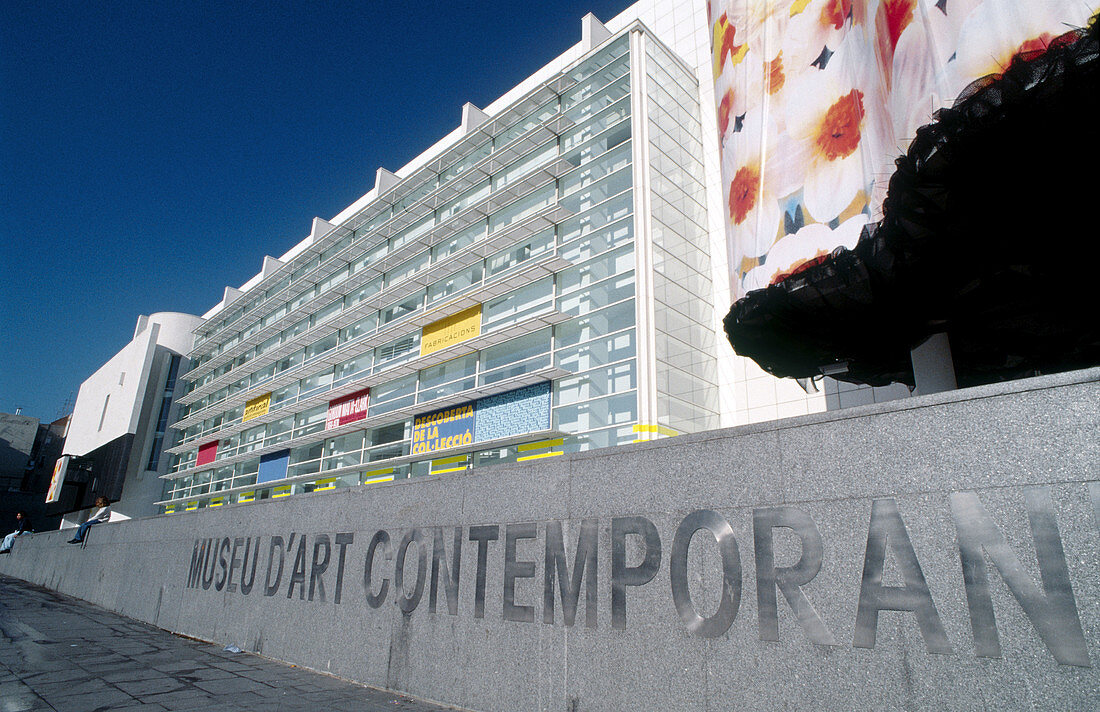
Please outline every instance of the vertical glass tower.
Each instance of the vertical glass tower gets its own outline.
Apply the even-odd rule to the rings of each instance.
[[[330,223],[317,218],[311,237],[279,260],[266,259],[263,271],[242,290],[228,290],[224,302],[197,331],[190,370],[179,378],[177,437],[161,507],[170,512],[536,459],[718,427],[716,336],[713,329],[698,85],[692,70],[636,22],[545,80],[524,82],[522,96],[491,116],[468,104],[461,128],[396,175],[380,170],[376,188]]]

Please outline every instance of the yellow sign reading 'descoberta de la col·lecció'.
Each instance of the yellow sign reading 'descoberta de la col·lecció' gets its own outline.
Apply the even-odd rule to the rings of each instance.
[[[476,337],[480,334],[481,322],[481,305],[477,305],[422,327],[420,352],[421,356],[427,355],[472,338]]]
[[[268,413],[271,399],[271,393],[268,393],[248,401],[247,401],[242,421],[245,422],[264,415]]]

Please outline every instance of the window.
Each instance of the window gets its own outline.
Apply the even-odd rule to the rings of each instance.
[[[555,344],[557,348],[572,346],[609,333],[633,326],[635,321],[635,305],[633,300],[628,300],[602,310],[591,313],[581,318],[571,320],[555,326]]]
[[[311,326],[316,326],[323,323],[341,312],[343,308],[343,300],[339,299],[324,307],[312,316]]]
[[[310,360],[336,347],[339,334],[334,332],[327,336],[312,344],[305,349],[305,360]]]
[[[460,212],[469,206],[482,199],[488,195],[490,191],[490,185],[489,180],[485,182],[461,196],[439,210],[439,218],[440,222]]]
[[[428,265],[430,257],[429,252],[424,251],[390,271],[386,273],[385,279],[386,287],[391,287],[404,281]]]
[[[548,353],[550,346],[550,329],[544,329],[528,335],[510,340],[504,343],[488,348],[481,352],[481,365],[483,372],[505,365],[515,363],[539,354]]]
[[[345,300],[345,308],[349,308],[361,302],[367,298],[380,291],[382,282],[382,277],[377,277],[358,289],[348,294]]]
[[[369,415],[375,415],[387,412],[412,404],[415,399],[415,395],[417,378],[415,373],[405,376],[372,388]]]
[[[486,231],[487,222],[483,220],[473,226],[464,230],[437,244],[433,249],[433,261],[439,261],[453,254],[484,236]]]
[[[575,372],[581,372],[599,366],[634,357],[636,353],[633,328],[610,336],[602,337],[575,347],[558,351],[555,357],[556,365],[560,368]]]
[[[619,273],[634,269],[634,253],[632,244],[618,249],[562,271],[556,276],[559,294],[565,294],[601,281]]]
[[[550,229],[528,239],[489,258],[487,262],[487,275],[491,277],[532,258],[546,252],[552,246],[554,238],[554,231]]]
[[[478,264],[437,282],[427,289],[427,303],[431,304],[445,298],[481,281],[482,275],[482,265]]]
[[[505,226],[519,221],[545,207],[553,203],[556,195],[556,186],[551,184],[511,203],[490,217],[489,233],[495,232]]]
[[[377,312],[372,312],[366,317],[352,325],[341,330],[340,335],[340,342],[343,343],[350,341],[374,330],[377,320]]]
[[[325,426],[325,420],[327,412],[327,403],[295,415],[295,422],[294,437],[298,437],[323,430]],[[318,443],[318,448],[322,443]]]
[[[331,385],[333,378],[333,370],[327,370],[301,380],[299,384],[299,398],[304,398],[326,389]]]
[[[102,410],[101,415],[98,426],[97,431],[102,431],[109,402],[110,398],[110,394],[108,394],[105,399]]]
[[[471,354],[421,371],[419,385],[419,401],[424,402],[474,387],[478,361],[477,354]]]
[[[380,326],[397,320],[414,312],[420,308],[424,299],[425,290],[420,290],[416,294],[405,299],[398,303],[393,304],[381,310],[379,314]]]
[[[158,470],[162,441],[167,428],[167,424],[176,384],[181,357],[173,353],[170,358],[168,371],[162,397],[160,409],[148,460],[146,470],[154,471]]]
[[[375,363],[380,366],[385,363],[395,361],[399,359],[406,360],[416,353],[419,343],[419,333],[415,333],[400,338],[387,344],[377,348],[375,354]]]
[[[515,322],[551,306],[553,299],[553,277],[547,277],[527,286],[486,303],[483,308],[483,326],[487,328],[496,327]]]
[[[338,365],[335,370],[335,383],[340,384],[348,382],[358,377],[369,373],[372,363],[372,353],[368,352]]]

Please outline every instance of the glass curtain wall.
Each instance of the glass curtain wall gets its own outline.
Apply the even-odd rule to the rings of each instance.
[[[648,177],[650,188],[656,378],[658,423],[681,433],[713,429],[719,426],[716,346],[710,260],[707,251],[707,224],[698,86],[693,74],[649,36],[645,38],[646,85],[648,121]]]

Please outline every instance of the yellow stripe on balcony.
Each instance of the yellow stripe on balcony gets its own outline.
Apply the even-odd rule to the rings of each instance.
[[[341,478],[336,477],[334,478],[330,478],[319,480],[315,483],[315,487],[314,491],[319,491],[332,490],[336,488],[336,482]]]
[[[287,486],[279,487],[272,489],[272,498],[276,498],[281,497],[288,496],[292,494],[292,486],[288,485]]]
[[[525,452],[533,450],[562,446],[564,442],[564,438],[554,438],[556,439],[550,439],[517,445],[517,452]]]
[[[558,456],[559,456],[565,453],[558,451],[549,451],[547,452],[539,453],[521,457],[517,457],[517,462],[519,462],[537,459]]]
[[[679,435],[679,432],[665,426],[652,424],[635,424],[633,427],[633,432],[638,433],[643,433],[660,436],[671,437]],[[646,442],[657,438],[649,437],[642,437],[634,440],[633,442]]]
[[[362,473],[362,484],[370,484],[393,481],[394,477],[394,468],[390,467],[366,472]]]
[[[517,457],[517,462],[519,462],[550,457],[559,456],[564,453],[560,450],[553,449],[562,447],[564,442],[564,438],[555,438],[529,443],[521,444],[516,447],[517,453],[521,452],[532,452],[528,455]],[[546,450],[543,452],[534,452],[537,450]]]
[[[462,455],[443,458],[431,461],[431,474],[441,474],[465,471],[467,467],[468,456],[464,454]],[[446,467],[449,465],[453,465],[461,463],[459,467]]]
[[[252,502],[255,498],[255,494],[254,490],[249,492],[243,492],[238,495],[238,503]]]
[[[198,501],[194,501],[186,503],[185,511],[193,511],[198,509]]]

